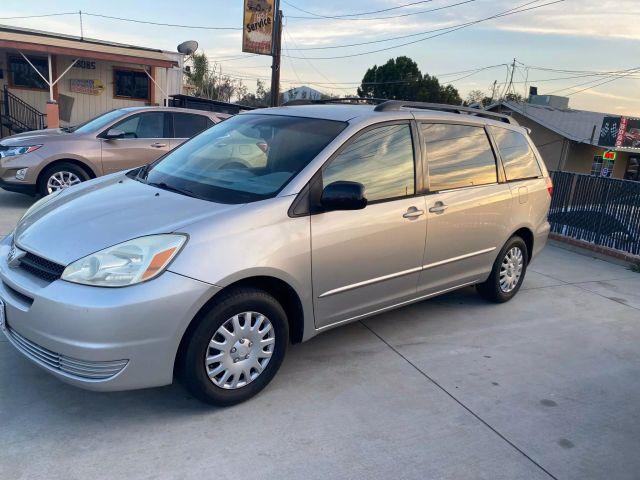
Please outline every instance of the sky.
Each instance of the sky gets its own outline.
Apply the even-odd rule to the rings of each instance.
[[[566,0],[520,13],[480,22],[430,39],[425,37],[448,31],[447,27],[473,22],[525,4],[527,8],[543,5],[554,0],[367,0],[283,0],[284,28],[283,33],[282,90],[304,84],[333,95],[353,94],[367,69],[401,55],[412,57],[423,72],[437,76],[443,84],[452,83],[464,98],[470,90],[481,90],[490,96],[493,82],[497,81],[496,92],[504,91],[508,71],[506,65],[516,60],[512,89],[525,96],[529,85],[537,86],[539,94],[569,95],[571,108],[640,116],[640,0]],[[252,90],[258,77],[269,83],[271,57],[251,56],[241,53],[241,31],[194,28],[198,26],[242,28],[242,0],[138,1],[111,0],[107,2],[72,0],[2,0],[0,24],[76,35],[80,34],[79,14],[14,20],[8,17],[84,11],[82,22],[85,37],[175,51],[176,45],[186,40],[196,40],[204,52],[227,74],[240,79]],[[350,47],[328,49],[324,47],[374,41],[423,32],[442,29],[437,32],[390,41]],[[98,17],[89,14],[107,15],[151,22],[185,25],[189,28],[150,25]],[[347,15],[389,9],[380,13],[342,18],[322,18],[326,16]],[[593,76],[594,72],[617,72],[617,78]],[[393,8],[409,3],[416,3],[407,7]]]

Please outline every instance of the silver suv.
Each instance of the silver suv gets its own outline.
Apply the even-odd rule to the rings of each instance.
[[[213,404],[228,405],[243,401],[263,389],[277,373],[289,342],[302,342],[330,328],[473,284],[486,299],[503,303],[519,292],[528,264],[545,245],[549,229],[547,217],[552,187],[546,170],[526,131],[506,116],[458,107],[390,101],[377,105],[313,104],[267,109],[238,115],[212,127],[149,166],[92,180],[43,198],[25,213],[14,232],[0,244],[0,288],[2,328],[12,345],[38,365],[68,383],[95,390],[124,390],[170,384],[176,372],[194,395]]]

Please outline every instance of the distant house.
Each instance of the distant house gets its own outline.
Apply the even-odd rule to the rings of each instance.
[[[491,105],[486,109],[511,115],[523,126],[531,129],[531,137],[541,154],[549,170],[567,171],[616,178],[640,181],[640,120],[626,117],[598,112],[571,109],[568,105],[568,98],[548,95],[531,95],[527,102],[519,102],[505,101]]]
[[[319,100],[326,95],[319,91],[307,86],[301,86],[283,92],[283,102],[285,103],[294,100]]]
[[[164,105],[170,94],[182,94],[183,74],[183,55],[179,53],[54,33],[0,25],[0,126],[0,136],[19,132],[63,125],[78,124],[112,109],[130,106],[153,105]]]

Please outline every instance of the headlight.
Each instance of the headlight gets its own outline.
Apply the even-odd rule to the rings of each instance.
[[[4,158],[9,157],[30,153],[37,150],[43,146],[41,145],[32,145],[30,146],[11,146],[5,147],[0,150],[0,158]]]
[[[23,215],[18,223],[20,223],[26,218],[30,215],[38,211],[47,204],[54,198],[64,190],[58,190],[40,199],[33,204]]]
[[[141,237],[107,248],[76,261],[66,267],[61,278],[66,281],[93,286],[112,287],[119,287],[131,285],[151,279],[161,274],[185,243],[187,239],[186,235],[178,234],[162,234]]]

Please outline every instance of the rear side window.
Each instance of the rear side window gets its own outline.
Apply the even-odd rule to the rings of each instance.
[[[213,124],[208,117],[202,115],[182,113],[173,113],[174,123],[174,138],[190,138],[201,132]]]
[[[125,133],[125,138],[165,138],[165,114],[162,112],[149,112],[141,114],[133,115],[112,127]]]
[[[409,124],[380,126],[367,131],[359,136],[335,157],[323,172],[323,187],[336,181],[348,181],[359,182],[365,186],[365,195],[368,201],[383,200],[413,195],[415,191],[415,183],[413,145]]]
[[[422,124],[421,128],[425,141],[428,165],[429,191],[439,191],[495,183],[497,179],[496,161],[484,128],[464,125],[446,124]]]
[[[490,127],[493,136],[497,144],[503,163],[505,169],[506,177],[508,181],[523,179],[540,177],[542,173],[528,142],[523,134],[502,128],[496,127]]]

